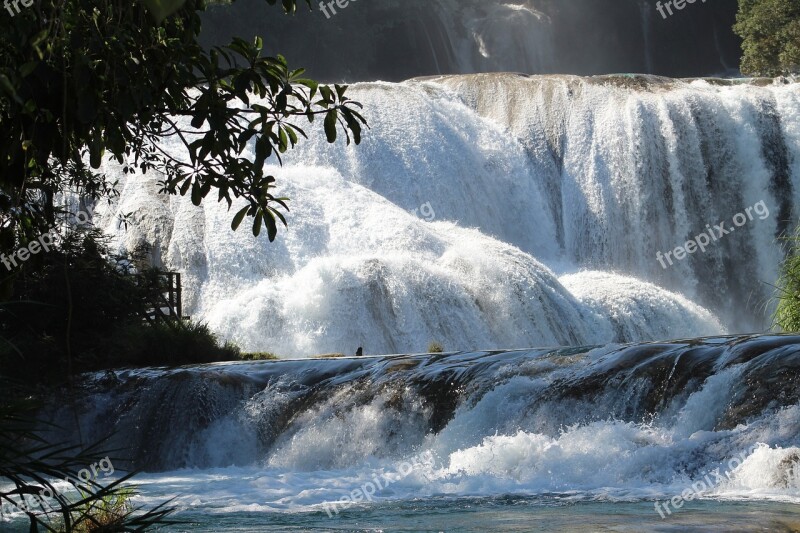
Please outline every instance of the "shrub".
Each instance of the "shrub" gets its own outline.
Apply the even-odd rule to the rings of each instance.
[[[130,516],[134,509],[131,503],[131,499],[134,494],[132,489],[124,488],[95,499],[90,498],[85,503],[78,505],[72,513],[72,523],[69,531],[76,533],[90,533],[102,531],[121,531],[125,524],[126,519]],[[65,533],[68,529],[62,524],[59,528],[60,532]],[[80,492],[83,498],[91,497],[90,493]]]
[[[111,254],[108,240],[99,230],[85,226],[72,229],[63,236],[53,250],[32,257],[4,280],[4,300],[0,305],[0,361],[5,373],[21,377],[58,378],[81,366],[81,358],[98,359],[107,353],[106,343],[111,334],[122,325],[140,323],[152,298],[152,287],[136,282],[129,274],[130,258]]]
[[[800,72],[800,0],[739,0],[739,9],[734,30],[743,39],[742,50],[741,70],[744,75],[767,76],[771,77]]]
[[[778,303],[774,317],[774,325],[787,332],[800,332],[800,227],[796,233],[788,239],[789,245],[789,252],[781,267],[781,275],[777,283],[776,296]]]
[[[66,533],[144,531],[175,522],[166,519],[172,510],[160,505],[148,511],[132,507],[130,501],[133,491],[123,486],[131,478],[129,474],[106,485],[91,480],[81,486],[80,497],[77,501],[68,494],[61,493],[51,480],[62,479],[79,479],[79,471],[108,455],[96,445],[87,448],[61,443],[49,443],[37,431],[45,422],[36,420],[35,414],[40,405],[30,400],[28,387],[0,378],[0,390],[5,391],[0,400],[0,500],[5,504],[24,504],[30,531],[60,531]]]
[[[444,349],[442,345],[439,342],[433,341],[429,343],[428,348],[428,353],[443,353]]]
[[[97,361],[97,365],[126,366],[171,366],[240,360],[241,354],[239,348],[228,342],[221,345],[216,336],[205,324],[182,321],[164,321],[151,324],[142,323],[125,326],[112,335],[106,356]]]
[[[272,353],[266,352],[255,352],[251,353],[241,353],[238,359],[245,361],[252,361],[275,360],[279,360],[280,358]]]
[[[123,365],[128,366],[158,365],[165,366],[235,360],[240,358],[239,348],[229,343],[221,344],[207,326],[178,320],[145,323],[144,319],[157,293],[163,290],[160,271],[156,269],[138,270],[138,277],[131,276],[133,264],[142,264],[146,250],[139,250],[130,257],[111,254],[106,236],[94,228],[79,227],[68,232],[53,250],[29,260],[12,276],[13,296],[0,304],[0,367],[6,375],[28,380],[58,380],[76,371],[95,370]]]
[[[317,355],[312,358],[317,359],[323,359],[336,358],[340,358],[349,357],[345,354],[339,353],[330,353],[328,354],[323,354]]]

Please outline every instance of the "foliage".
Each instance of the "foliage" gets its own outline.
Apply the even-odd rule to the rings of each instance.
[[[73,523],[72,532],[77,533],[92,533],[107,530],[118,527],[124,527],[124,522],[134,509],[130,499],[134,496],[134,491],[129,488],[124,488],[101,497],[88,499],[83,505],[78,507],[73,515]],[[81,496],[85,499],[90,495],[82,491]],[[64,531],[67,529],[64,524],[59,530]]]
[[[734,30],[744,40],[741,70],[745,75],[766,76],[776,76],[800,72],[800,0],[739,0],[739,10]]]
[[[99,451],[99,444],[83,450],[76,446],[49,444],[37,434],[33,415],[36,405],[29,401],[12,400],[15,385],[2,381],[4,396],[0,400],[0,484],[14,488],[0,490],[0,503],[16,506],[28,501],[24,511],[30,524],[30,531],[115,533],[144,531],[156,526],[169,523],[167,516],[172,511],[161,505],[147,512],[130,505],[131,489],[123,486],[132,476],[127,475],[104,486],[96,480],[79,482],[77,498],[58,490],[54,480],[79,480],[79,471],[95,463],[106,454]]]
[[[111,366],[171,366],[240,360],[240,349],[231,343],[220,344],[217,338],[205,324],[182,321],[163,321],[150,325],[138,323],[127,326],[114,333],[108,343],[108,353],[104,364]]]
[[[254,361],[275,360],[279,360],[280,358],[274,354],[267,352],[256,352],[252,353],[241,353],[238,359],[245,361]]]
[[[776,293],[778,304],[774,317],[774,324],[786,332],[800,332],[800,227],[794,236],[788,239],[789,243],[789,253],[783,263]]]
[[[69,190],[94,198],[112,195],[115,184],[98,171],[105,159],[115,160],[127,175],[156,170],[162,174],[161,189],[163,193],[189,195],[197,206],[212,192],[230,208],[237,202],[232,227],[237,228],[246,216],[253,218],[252,231],[257,236],[265,225],[271,241],[277,234],[277,220],[285,224],[286,199],[273,194],[276,178],[264,173],[264,163],[294,147],[305,134],[298,124],[321,115],[329,142],[334,142],[342,131],[348,141],[359,143],[364,120],[357,110],[360,105],[346,97],[346,86],[324,86],[303,77],[303,69],[291,69],[283,56],[265,57],[261,38],[248,41],[237,38],[227,46],[204,50],[197,42],[206,0],[150,0],[146,2],[115,0],[42,0],[14,15],[0,17],[0,252],[24,244],[51,228],[57,213],[55,198]],[[294,12],[297,0],[281,0],[285,11]],[[169,153],[161,147],[167,141],[174,141]]]
[[[434,341],[429,343],[428,348],[428,353],[443,353],[444,351],[443,345],[438,342]]]
[[[89,353],[102,348],[102,339],[112,331],[117,324],[140,320],[145,311],[148,291],[134,284],[124,270],[118,267],[125,258],[113,256],[109,251],[106,240],[97,229],[86,227],[77,227],[64,234],[56,249],[33,256],[5,280],[11,284],[10,294],[0,308],[0,334],[6,340],[0,350],[0,359],[5,373],[15,372],[21,377],[27,373],[32,377],[58,376],[70,372],[72,353]]]
[[[137,277],[131,275],[132,265],[145,263],[140,255],[120,256],[111,253],[107,239],[99,230],[89,227],[75,227],[65,233],[56,248],[47,253],[34,256],[12,275],[13,297],[0,305],[0,367],[3,373],[30,380],[62,379],[75,371],[101,369],[116,365],[174,365],[238,359],[239,349],[227,344],[221,346],[206,326],[179,321],[149,324],[143,321],[158,291],[162,290],[160,272],[155,269],[140,271]]]
[[[268,158],[278,161],[306,135],[300,125],[320,117],[329,142],[334,143],[341,134],[358,145],[364,120],[342,86],[323,86],[303,77],[303,69],[291,69],[283,56],[264,57],[262,40],[234,39],[229,45],[205,51],[197,42],[206,0],[78,0],[70,2],[40,0],[0,19],[0,254],[17,250],[52,230],[63,213],[59,201],[72,194],[95,200],[115,195],[116,185],[101,172],[102,163],[113,159],[130,178],[153,170],[161,176],[161,193],[187,195],[199,206],[211,193],[237,210],[231,221],[234,230],[249,216],[255,236],[265,228],[270,240],[275,239],[289,200],[274,194],[276,178],[263,172]],[[116,362],[171,363],[239,357],[238,349],[228,344],[220,348],[207,326],[180,322],[147,326],[140,322],[153,286],[130,281],[124,262],[110,254],[97,230],[82,228],[67,232],[59,250],[30,258],[2,280],[0,370],[35,380],[46,374],[72,376],[74,362],[86,367],[105,364],[109,343],[120,342]],[[0,481],[15,488],[0,492],[0,501],[13,502],[23,494],[47,499],[26,511],[31,531],[139,532],[164,523],[169,510],[160,506],[148,512],[132,508],[126,476],[104,487],[92,480],[82,485],[76,502],[56,490],[51,479],[77,478],[77,472],[101,456],[97,449],[51,444],[36,435],[31,407],[12,403],[6,386],[0,404]],[[285,12],[295,12],[297,0],[280,0]],[[162,146],[169,141],[174,146],[168,153]]]

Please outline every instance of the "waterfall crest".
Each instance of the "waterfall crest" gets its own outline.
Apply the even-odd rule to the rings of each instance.
[[[404,477],[377,495],[382,500],[507,494],[612,501],[671,497],[718,467],[725,478],[709,487],[708,496],[796,501],[800,485],[797,474],[798,463],[800,336],[754,336],[616,346],[385,357],[219,364],[175,369],[122,370],[87,377],[79,384],[78,409],[59,399],[48,411],[54,421],[79,419],[86,440],[115,433],[108,445],[126,450],[127,462],[114,460],[118,469],[136,467],[152,472],[181,471],[137,478],[170,496],[179,491],[178,505],[218,508],[218,512],[255,511],[302,511],[335,499],[382,473],[404,471]]]

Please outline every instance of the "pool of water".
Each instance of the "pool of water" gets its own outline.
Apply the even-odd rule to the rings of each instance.
[[[570,496],[554,496],[547,497],[434,498],[353,506],[331,516],[322,509],[304,512],[223,511],[199,506],[180,510],[172,518],[181,522],[159,530],[173,533],[196,532],[206,533],[227,532],[447,532],[482,533],[491,531],[514,532],[552,531],[557,532],[749,532],[753,531],[800,532],[800,504],[770,502],[704,500],[689,502],[670,516],[661,518],[652,501],[616,502],[588,501],[571,501]],[[29,531],[23,520],[0,523],[0,530],[12,533]]]

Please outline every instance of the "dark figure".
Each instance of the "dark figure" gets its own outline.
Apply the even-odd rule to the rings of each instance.
[[[356,352],[355,355],[355,356],[359,357],[363,356],[363,351],[362,347],[359,347]]]

